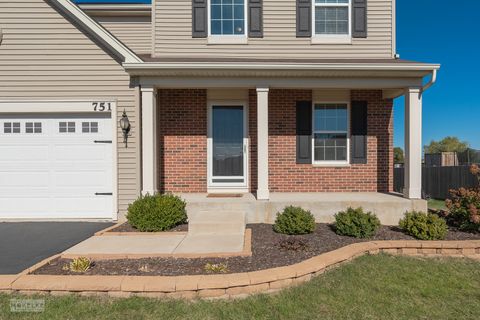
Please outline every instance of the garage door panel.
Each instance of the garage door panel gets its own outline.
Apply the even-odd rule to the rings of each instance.
[[[0,218],[5,219],[108,219],[112,217],[114,205],[113,196],[107,195],[100,196],[95,193],[113,193],[113,148],[111,143],[103,144],[95,143],[95,140],[112,141],[112,120],[105,115],[58,115],[28,116],[0,116]],[[20,123],[20,130],[15,133],[11,132],[5,133],[4,122]],[[41,132],[33,132],[36,124],[41,123]],[[60,122],[68,122],[67,129],[61,129]],[[74,130],[68,130],[69,124]]]

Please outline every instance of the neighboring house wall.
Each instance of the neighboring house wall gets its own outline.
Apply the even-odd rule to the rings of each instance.
[[[137,54],[150,54],[152,50],[151,17],[147,16],[141,16],[137,17],[133,16],[103,17],[99,16],[93,18],[103,26],[111,33]]]
[[[3,33],[3,40],[0,46],[0,100],[77,100],[88,101],[117,100],[118,118],[125,109],[133,126],[128,148],[124,147],[122,133],[118,131],[118,172],[119,208],[121,212],[125,212],[127,205],[139,195],[139,169],[137,113],[138,94],[134,88],[130,88],[130,78],[119,63],[45,1],[41,0],[0,0],[0,27]]]
[[[368,0],[368,38],[360,38],[352,39],[352,44],[324,44],[312,45],[310,38],[296,38],[296,0],[263,0],[263,13],[264,38],[250,38],[248,44],[222,45],[208,45],[206,38],[192,38],[192,0],[155,0],[154,5],[154,35],[155,39],[154,50],[154,57],[221,57],[270,58],[393,58],[393,11],[392,0]]]
[[[355,164],[345,167],[317,167],[310,164],[296,164],[296,100],[312,100],[312,90],[272,89],[269,94],[269,163],[270,191],[275,192],[386,192],[393,191],[393,100],[383,99],[381,90],[352,90],[351,100],[368,100],[368,164]],[[195,89],[162,89],[158,92],[160,149],[159,168],[161,190],[169,192],[207,192],[207,90]],[[250,190],[255,191],[257,187],[256,116],[256,90],[249,90],[248,106],[249,110],[250,164]]]

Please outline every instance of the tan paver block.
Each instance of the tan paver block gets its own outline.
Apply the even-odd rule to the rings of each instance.
[[[439,241],[433,240],[435,241],[422,241],[421,246],[423,248],[441,248],[443,244],[443,241]]]
[[[175,290],[175,277],[148,277],[149,279],[150,280],[145,282],[144,290],[147,292],[174,292]]]
[[[282,279],[284,280],[279,280],[271,282],[270,283],[270,289],[280,289],[288,287],[292,285],[293,284],[293,280],[291,279]]]
[[[0,275],[0,290],[4,290],[11,289],[11,284],[20,276],[18,275]]]
[[[298,285],[296,284],[301,284],[305,282],[307,282],[311,280],[312,276],[311,274],[306,274],[306,275],[299,277],[293,279],[293,284]]]
[[[50,295],[54,296],[58,296],[60,297],[65,296],[69,296],[75,294],[75,293],[68,291],[50,291]],[[80,295],[84,295],[85,294],[89,292],[81,292]],[[96,291],[95,293],[97,293]]]
[[[382,252],[389,254],[395,255],[398,254],[398,249],[394,248],[386,248],[381,250],[384,251]]]
[[[174,299],[185,299],[192,300],[198,298],[198,292],[196,291],[178,291],[174,292],[166,293],[164,297]]]
[[[151,298],[155,299],[164,298],[168,295],[167,294],[163,292],[137,292],[139,293],[134,293],[134,296],[145,298]]]
[[[121,291],[121,284],[125,276],[70,276],[65,280],[66,284],[65,289],[71,291]]]
[[[462,248],[462,253],[465,255],[475,255],[475,249],[473,248],[464,248],[463,250]]]
[[[462,249],[450,248],[442,248],[441,251],[442,254],[449,255],[461,255],[462,253]]]
[[[378,242],[379,246],[379,248],[385,249],[392,248],[403,248],[407,246],[407,240],[393,240],[389,241],[380,241]]]
[[[423,249],[419,249],[419,253],[427,255],[435,254],[437,253],[437,249],[433,248],[421,248]]]
[[[402,254],[410,255],[414,255],[418,254],[418,252],[416,248],[402,248],[401,250]]]
[[[104,297],[108,296],[108,292],[100,291],[83,291],[78,293],[80,296],[91,297]],[[72,292],[66,291],[67,293],[72,294]]]
[[[320,262],[320,263],[316,260],[312,260],[310,259],[301,263],[297,264],[296,273],[296,277],[299,277],[308,274],[314,273],[326,267],[325,263],[324,262]]]
[[[198,289],[217,289],[226,288],[228,287],[228,283],[227,279],[225,275],[202,275],[198,281]]]
[[[201,298],[205,298],[220,297],[225,295],[226,293],[225,289],[203,289],[205,290],[201,290],[198,292],[198,296]]]
[[[176,291],[188,291],[197,290],[198,288],[198,284],[202,276],[200,275],[194,275],[192,276],[182,276],[176,277],[175,282]]]
[[[130,292],[140,292],[144,291],[145,285],[150,279],[150,277],[138,276],[125,276],[121,284],[121,291]]]
[[[133,294],[131,292],[115,291],[109,291],[108,294],[109,297],[116,298],[130,298]]]
[[[251,285],[247,286],[239,287],[228,288],[226,291],[227,294],[233,296],[241,295],[246,294],[250,294],[262,292],[269,290],[269,284],[267,283],[263,283],[261,284]]]
[[[279,279],[279,275],[277,273],[278,268],[273,268],[275,269],[262,270],[258,271],[248,272],[248,276],[250,280],[250,284],[254,284],[265,283],[273,281]]]
[[[229,287],[238,286],[242,286],[249,285],[250,283],[250,279],[249,274],[245,272],[245,273],[230,274],[226,274],[225,277]]]
[[[66,290],[67,282],[68,277],[62,276],[40,275],[23,275],[16,280],[12,285],[12,289],[17,290],[37,290],[58,291],[62,291]]]

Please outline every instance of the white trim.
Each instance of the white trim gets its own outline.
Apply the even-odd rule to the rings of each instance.
[[[100,99],[98,100],[89,101],[79,100],[0,100],[0,114],[13,113],[48,113],[52,114],[91,113],[110,113],[110,117],[112,122],[112,128],[113,132],[112,139],[112,143],[113,161],[112,168],[113,188],[112,193],[113,209],[111,214],[114,221],[118,220],[118,154],[118,141],[117,118],[117,102],[113,99]],[[102,112],[97,111],[93,111],[92,103],[98,101],[110,103],[111,111],[106,110]],[[103,217],[97,220],[105,220]]]
[[[351,101],[334,101],[324,102],[320,101],[313,101],[312,106],[312,164],[317,167],[323,167],[321,166],[331,167],[335,167],[350,166],[350,138],[351,130],[350,126],[351,108]],[[319,104],[330,105],[335,105],[342,104],[347,106],[347,130],[346,134],[347,138],[346,145],[346,160],[332,161],[325,160],[321,161],[315,160],[315,105]],[[334,133],[334,131],[328,131],[328,133]],[[343,130],[341,133],[345,133]]]
[[[221,44],[221,39],[219,38],[225,37],[226,44],[241,44],[245,41],[248,42],[248,29],[247,31],[248,23],[248,0],[244,0],[244,34],[240,35],[211,35],[211,0],[207,0],[207,18],[208,40],[207,38],[208,44]],[[235,40],[236,42],[231,42]]]
[[[247,100],[212,100],[208,101],[207,112],[207,190],[223,190],[232,192],[232,190],[248,190],[249,182],[249,154],[248,111],[249,109]],[[243,106],[243,117],[244,135],[243,140],[244,156],[243,160],[244,164],[244,170],[243,183],[214,183],[212,179],[217,179],[218,177],[213,177],[213,161],[212,157],[213,151],[212,124],[212,106]],[[222,179],[240,179],[240,177],[220,177]]]
[[[352,27],[353,23],[352,18],[352,0],[348,0],[348,4],[340,3],[323,3],[325,4],[316,3],[315,0],[312,0],[312,31],[311,44],[352,44]],[[315,26],[316,7],[348,7],[348,34],[317,34]]]
[[[126,63],[141,63],[142,61],[137,55],[106,30],[99,24],[78,7],[69,0],[52,0],[60,6],[67,14],[76,19],[88,29],[93,36],[102,41],[120,55],[121,55]]]
[[[397,10],[396,9],[396,0],[392,0],[392,44],[392,58],[395,58],[395,56],[397,53],[397,43],[396,45],[397,38],[396,31],[397,33],[396,20],[397,22],[396,14]]]

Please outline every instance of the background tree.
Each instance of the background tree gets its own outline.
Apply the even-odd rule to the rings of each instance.
[[[394,162],[395,164],[399,164],[404,163],[404,153],[403,149],[399,147],[395,147],[394,150]]]
[[[469,144],[465,141],[460,141],[457,137],[449,136],[441,140],[437,141],[432,140],[429,145],[425,146],[425,153],[432,154],[432,153],[451,152],[463,152],[469,148]]]

